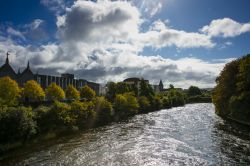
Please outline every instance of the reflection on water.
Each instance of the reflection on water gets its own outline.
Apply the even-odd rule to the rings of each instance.
[[[20,152],[14,155],[18,156],[11,159],[5,164],[30,165],[122,165],[158,165],[156,166],[167,165],[250,165],[250,137],[249,130],[242,127],[225,122],[220,118],[214,114],[214,108],[212,104],[191,104],[184,107],[175,108],[167,110],[163,110],[147,114],[138,115],[125,122],[115,123],[108,126],[97,128],[70,138],[60,141],[53,145],[42,147],[24,155]]]

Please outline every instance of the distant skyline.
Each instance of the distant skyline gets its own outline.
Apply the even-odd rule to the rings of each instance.
[[[244,0],[211,0],[207,1],[193,0],[135,0],[121,1],[97,0],[93,1],[75,0],[27,0],[23,1],[9,0],[0,2],[0,64],[4,63],[7,51],[10,52],[10,62],[13,67],[26,66],[28,60],[30,60],[32,70],[44,74],[56,74],[66,72],[74,73],[78,77],[97,82],[104,83],[108,81],[121,81],[128,77],[143,77],[155,85],[161,78],[166,86],[173,84],[177,87],[186,88],[193,85],[203,88],[209,88],[215,86],[215,79],[226,63],[232,60],[250,53],[250,16],[249,11],[250,1]]]

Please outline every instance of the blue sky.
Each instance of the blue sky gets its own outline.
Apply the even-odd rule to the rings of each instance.
[[[156,83],[163,78],[165,85],[172,83],[180,87],[185,87],[193,84],[203,87],[212,87],[217,76],[226,62],[250,53],[250,18],[249,10],[250,2],[246,0],[209,0],[205,1],[195,0],[158,0],[152,1],[144,0],[122,1],[105,1],[101,0],[92,2],[64,0],[27,0],[23,1],[9,0],[0,2],[0,45],[1,61],[3,61],[7,50],[11,52],[14,68],[23,67],[29,58],[35,70],[45,74],[52,74],[56,75],[62,72],[73,72],[78,77],[83,77],[87,79],[104,83],[111,80],[118,81],[130,76],[145,77]]]

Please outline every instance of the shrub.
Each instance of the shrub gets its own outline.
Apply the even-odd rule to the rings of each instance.
[[[118,116],[123,118],[129,116],[133,115],[137,113],[139,108],[139,105],[136,98],[130,93],[126,93],[124,94],[120,94],[116,95],[115,102],[114,100],[114,105],[115,113],[119,115]]]
[[[166,109],[169,108],[173,107],[172,106],[171,100],[167,97],[165,95],[162,100],[162,107]]]
[[[150,110],[150,105],[151,107],[150,102],[147,97],[143,96],[139,96],[141,97],[138,97],[138,102],[140,107],[140,111],[143,112],[149,112]]]
[[[36,134],[36,123],[34,120],[34,113],[33,113],[31,108],[29,107],[5,107],[0,109],[0,141],[1,143],[14,142],[19,140],[24,141],[25,141],[31,137]]]
[[[95,102],[95,111],[97,114],[97,123],[100,124],[105,124],[111,121],[112,121],[113,115],[113,109],[112,104],[103,97],[98,97]]]
[[[78,127],[83,128],[88,128],[94,126],[95,122],[96,114],[94,110],[94,106],[93,102],[85,102],[75,101],[70,104],[71,108],[70,113],[71,111],[71,116],[75,118],[76,119],[75,123]]]

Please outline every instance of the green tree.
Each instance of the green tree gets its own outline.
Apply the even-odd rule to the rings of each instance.
[[[123,94],[117,94],[115,99],[114,102],[114,108],[115,112],[118,116],[122,118],[130,116],[136,114],[138,112],[139,106],[137,99],[130,93],[127,93]]]
[[[151,97],[155,95],[153,89],[149,83],[147,83],[143,78],[140,83],[140,96]]]
[[[45,96],[45,92],[44,91],[41,87],[36,81],[32,80],[28,81],[24,84],[23,92],[23,95],[26,99],[36,101],[40,101],[44,100]]]
[[[138,101],[140,110],[142,112],[149,112],[150,110],[150,105],[151,107],[150,102],[147,97],[143,96],[139,96],[141,97],[138,97]]]
[[[79,100],[80,96],[80,93],[79,92],[74,86],[70,85],[66,88],[65,92],[66,94],[66,98],[68,99],[72,99]]]
[[[217,114],[222,116],[226,116],[230,114],[229,103],[230,99],[234,94],[236,91],[237,76],[238,72],[239,64],[239,60],[235,60],[225,65],[224,69],[222,71],[219,76],[219,77],[216,78],[216,82],[217,84],[215,88],[214,89],[212,96],[213,102],[215,106],[215,109]]]
[[[57,100],[61,100],[65,98],[65,94],[63,90],[60,86],[56,85],[56,83],[53,83],[51,84],[47,87],[45,91],[46,93],[47,98],[50,100],[55,100],[53,101]]]
[[[20,94],[21,90],[19,88],[17,83],[9,77],[4,77],[0,78],[0,103],[1,105],[5,105],[9,106],[17,104],[18,99],[20,96]]]
[[[112,104],[103,97],[98,97],[95,102],[95,111],[97,114],[98,125],[99,124],[105,124],[111,121],[112,119],[113,113],[113,109]]]
[[[187,93],[188,96],[194,96],[201,95],[202,94],[200,89],[196,86],[190,86]]]
[[[117,92],[116,91],[116,83],[112,82],[108,82],[107,85],[107,90],[106,97],[109,101],[113,102],[115,98]]]
[[[94,90],[89,87],[90,86],[85,85],[85,86],[81,88],[80,93],[81,98],[84,98],[88,100],[89,101],[93,100],[95,98],[96,94]]]

